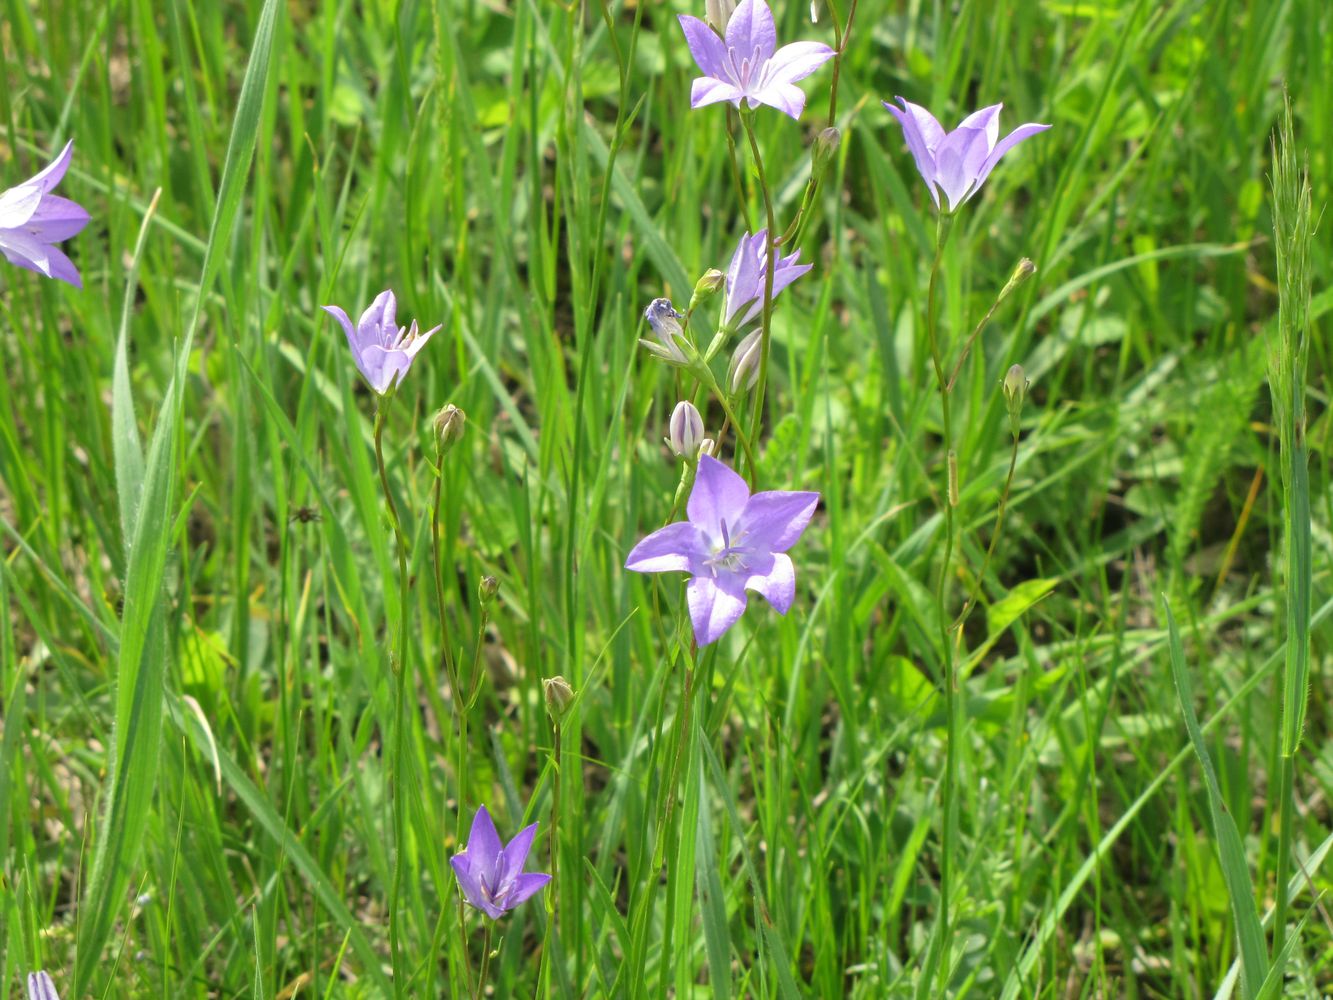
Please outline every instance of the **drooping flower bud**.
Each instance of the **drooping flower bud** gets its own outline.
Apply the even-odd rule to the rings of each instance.
[[[709,268],[697,281],[693,291],[689,306],[689,311],[693,312],[695,308],[710,297],[724,285],[726,277],[724,273],[715,268]]]
[[[735,395],[753,388],[758,379],[760,364],[762,330],[756,329],[748,335],[739,343],[730,360],[727,377],[728,390]]]
[[[680,320],[682,317],[667,298],[659,298],[652,301],[644,312],[644,318],[649,324],[657,338],[657,342],[640,339],[640,344],[651,353],[668,363],[682,367],[688,366],[689,362],[676,338],[684,333]]]
[[[1002,384],[1002,389],[1006,402],[1009,415],[1012,436],[1017,438],[1020,432],[1021,420],[1021,412],[1026,394],[1030,384],[1021,365],[1013,364],[1007,372]]]
[[[705,19],[707,24],[713,28],[720,35],[724,34],[729,20],[738,5],[737,0],[705,0]]]
[[[703,438],[705,428],[702,417],[696,407],[688,401],[681,401],[674,408],[669,421],[669,432],[665,442],[677,457],[692,458],[696,453],[699,443]]]
[[[441,455],[448,452],[463,436],[466,423],[466,415],[464,411],[453,404],[448,404],[437,413],[434,419],[434,427],[438,450]]]
[[[575,693],[571,686],[563,676],[558,675],[543,680],[544,697],[547,711],[553,722],[559,723],[574,700]]]
[[[499,586],[498,580],[493,575],[487,575],[482,578],[478,587],[478,594],[480,603],[483,608],[489,605],[498,592]]]

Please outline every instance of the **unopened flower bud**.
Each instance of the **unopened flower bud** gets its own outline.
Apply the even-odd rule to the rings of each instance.
[[[734,395],[753,388],[758,379],[760,364],[762,330],[756,329],[742,340],[734,351],[728,367],[727,382],[729,391]]]
[[[439,454],[447,453],[462,437],[465,429],[466,416],[463,410],[453,404],[448,404],[437,413],[434,419],[434,427]]]
[[[709,268],[697,281],[692,294],[689,307],[690,312],[720,289],[725,284],[725,274],[716,268]]]
[[[547,711],[554,723],[560,722],[575,698],[575,693],[568,681],[562,676],[557,675],[543,680],[544,695]]]
[[[688,458],[695,454],[705,430],[702,417],[696,407],[688,401],[681,401],[674,408],[669,421],[669,433],[665,441],[675,456]]]
[[[841,133],[838,128],[831,126],[822,130],[816,138],[812,154],[814,171],[817,176],[822,174],[835,157],[841,141]]]
[[[644,312],[644,316],[657,338],[657,343],[641,339],[639,343],[656,356],[667,363],[684,367],[690,362],[675,339],[684,333],[680,320],[682,317],[667,298],[659,298],[652,301]]]
[[[1026,394],[1030,384],[1021,365],[1014,364],[1008,370],[1002,384],[1002,389],[1006,402],[1010,420],[1011,430],[1014,437],[1018,436],[1020,432],[1021,411]]]
[[[736,0],[705,0],[705,19],[708,25],[720,34],[724,34],[729,21],[738,4]]]
[[[483,608],[489,605],[498,592],[499,586],[498,580],[493,575],[486,575],[481,579],[478,589],[479,601]]]
[[[700,459],[705,456],[716,457],[717,451],[717,445],[714,439],[708,438],[704,438],[700,443],[696,458]]]

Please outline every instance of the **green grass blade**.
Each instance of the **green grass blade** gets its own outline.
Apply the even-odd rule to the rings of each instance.
[[[176,488],[177,428],[180,420],[186,368],[204,301],[224,258],[240,202],[259,127],[278,2],[266,0],[241,92],[224,170],[221,194],[205,253],[204,273],[191,321],[181,344],[163,410],[151,439],[131,532],[116,672],[116,720],[102,821],[98,833],[91,874],[82,902],[73,993],[81,996],[89,987],[124,903],[129,883],[147,831],[157,773],[167,661],[167,598],[164,583],[173,516],[171,505]],[[117,471],[131,490],[139,474],[127,436],[118,436]],[[120,380],[117,425],[123,429],[128,395],[128,378]],[[122,516],[133,503],[121,498]]]
[[[1181,639],[1169,605],[1164,603],[1169,639],[1170,664],[1180,707],[1194,752],[1201,764],[1219,857],[1235,924],[1242,964],[1242,994],[1248,1000],[1254,999],[1269,973],[1267,947],[1256,904],[1242,841],[1234,819],[1227,807],[1200,729],[1193,705],[1189,678]]]

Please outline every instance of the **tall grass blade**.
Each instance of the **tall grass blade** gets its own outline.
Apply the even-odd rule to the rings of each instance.
[[[217,274],[231,236],[258,133],[278,5],[277,0],[266,0],[242,86],[223,174],[220,197],[206,249],[204,271],[191,320],[180,348],[160,419],[153,431],[136,503],[133,494],[140,471],[134,458],[134,439],[124,430],[130,402],[127,369],[117,381],[117,473],[132,496],[121,500],[121,517],[133,508],[116,674],[116,717],[113,746],[108,763],[107,792],[89,880],[82,901],[73,993],[82,996],[88,989],[124,903],[130,879],[145,838],[156,780],[167,660],[167,598],[164,581],[173,518],[171,506],[176,487],[177,430],[181,414],[184,381],[194,335],[209,288]]]
[[[1181,639],[1169,604],[1163,601],[1169,635],[1169,658],[1179,704],[1194,752],[1201,764],[1220,862],[1234,920],[1241,959],[1242,996],[1249,1000],[1254,1000],[1268,975],[1269,967],[1265,937],[1261,926],[1243,846],[1235,821],[1226,805],[1194,711],[1189,677]]]

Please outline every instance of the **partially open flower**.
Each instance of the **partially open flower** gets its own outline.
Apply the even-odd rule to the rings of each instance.
[[[939,197],[942,192],[947,200],[946,211],[952,212],[977,192],[1001,158],[1020,142],[1052,126],[1045,124],[1029,123],[1021,125],[1003,139],[998,138],[1000,104],[986,107],[968,116],[953,131],[946,133],[938,121],[923,107],[897,97],[903,108],[882,102],[901,124],[908,147],[937,207],[941,207]]]
[[[408,372],[416,356],[440,326],[420,333],[415,319],[409,328],[399,328],[396,323],[396,297],[390,289],[379,295],[363,313],[354,328],[345,310],[330,304],[321,307],[338,321],[345,331],[356,365],[374,392],[381,396],[391,391]]]
[[[684,333],[680,320],[684,317],[675,310],[669,298],[656,298],[645,308],[644,317],[657,339],[657,342],[640,339],[640,344],[651,353],[670,364],[685,367],[690,363],[676,338]]]
[[[551,875],[542,873],[527,873],[523,871],[536,834],[537,824],[533,824],[520,831],[507,846],[502,845],[492,819],[485,807],[481,805],[475,815],[465,850],[450,859],[466,901],[493,919],[497,919],[536,893],[551,880]]]

